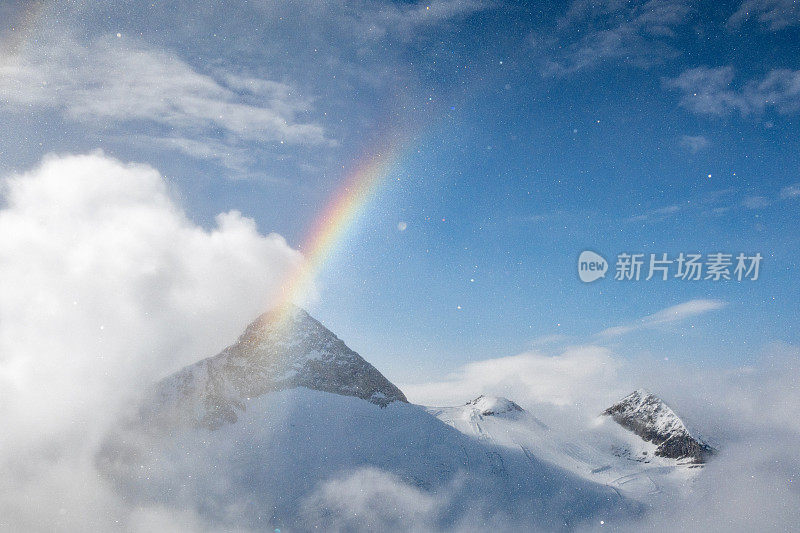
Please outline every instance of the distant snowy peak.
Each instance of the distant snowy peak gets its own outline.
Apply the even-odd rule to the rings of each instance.
[[[514,402],[508,399],[501,397],[494,397],[481,395],[475,399],[467,402],[466,406],[471,407],[483,416],[487,416],[503,414],[511,414],[524,412],[524,409]]]
[[[298,307],[290,306],[277,317],[267,312],[248,326],[237,342],[217,355],[188,366],[158,383],[153,397],[146,403],[142,415],[163,419],[179,417],[205,427],[215,428],[237,420],[237,411],[244,410],[246,401],[272,391],[301,387],[348,396],[353,396],[384,406],[394,401],[407,402],[403,393],[376,369],[320,323]]]
[[[659,445],[654,454],[664,457],[679,459],[689,459],[697,463],[703,463],[714,451],[711,447],[692,436],[681,419],[658,397],[644,390],[640,389],[635,391],[604,411],[604,415],[611,416],[618,424],[640,436],[644,440]]]

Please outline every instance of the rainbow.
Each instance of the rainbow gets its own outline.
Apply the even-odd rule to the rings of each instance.
[[[309,294],[315,279],[331,255],[346,238],[348,232],[364,209],[377,194],[389,173],[400,158],[401,151],[399,142],[395,142],[393,146],[377,150],[362,158],[346,177],[343,183],[331,197],[326,206],[316,219],[299,250],[304,254],[304,260],[286,277],[277,294],[277,301],[268,314],[271,321],[284,317],[292,303],[302,302]]]

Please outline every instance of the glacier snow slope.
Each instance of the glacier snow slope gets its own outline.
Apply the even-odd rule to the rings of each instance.
[[[397,401],[382,408],[365,400],[301,387],[270,392],[246,402],[235,422],[214,429],[191,425],[175,426],[169,432],[124,424],[108,438],[97,460],[103,474],[130,499],[194,510],[219,528],[244,527],[263,530],[352,529],[502,529],[571,530],[583,524],[604,521],[607,525],[639,513],[640,506],[604,483],[608,476],[598,476],[598,484],[580,471],[580,458],[563,464],[549,460],[557,455],[521,426],[497,425],[495,421],[444,416],[458,427],[446,424],[422,407]],[[492,434],[517,426],[517,433],[501,439]],[[509,445],[519,439],[523,445]]]
[[[689,462],[654,455],[657,446],[618,425],[611,417],[598,416],[586,427],[571,430],[547,424],[507,399],[480,397],[465,405],[454,407],[428,407],[427,411],[458,431],[509,453],[519,452],[561,469],[583,479],[610,487],[622,496],[647,503],[653,501],[665,492],[682,491],[691,486],[691,480],[699,473],[700,467]]]

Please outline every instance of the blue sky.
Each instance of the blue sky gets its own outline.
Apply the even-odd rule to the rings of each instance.
[[[466,362],[536,349],[558,351],[563,345],[602,342],[629,358],[654,357],[713,366],[753,362],[767,343],[800,343],[797,327],[800,209],[800,13],[790,0],[699,3],[676,0],[641,2],[567,2],[547,6],[464,0],[442,0],[430,3],[368,2],[77,2],[65,8],[46,3],[5,3],[0,90],[0,172],[27,170],[48,153],[83,153],[99,148],[119,159],[150,164],[165,174],[179,202],[195,222],[210,228],[218,212],[234,209],[255,220],[261,233],[277,232],[297,247],[316,216],[363,152],[395,131],[413,131],[400,161],[319,277],[319,297],[311,312],[391,378],[408,381],[420,375],[444,374]],[[764,257],[758,281],[614,281],[611,277],[586,285],[577,279],[576,257],[589,248],[613,261],[617,253],[760,252]],[[609,327],[636,323],[665,309],[690,301],[718,303],[608,339],[595,336]]]

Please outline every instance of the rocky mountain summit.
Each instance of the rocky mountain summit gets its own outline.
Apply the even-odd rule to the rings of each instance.
[[[712,448],[692,435],[683,422],[666,403],[656,396],[644,390],[635,391],[604,411],[603,415],[610,416],[619,424],[647,441],[658,445],[655,454],[659,456],[677,459],[689,459],[695,463],[703,463],[715,452]]]
[[[197,362],[160,381],[139,413],[152,422],[180,423],[185,422],[213,429],[237,421],[237,412],[245,410],[247,400],[258,397],[268,392],[301,387],[363,399],[383,407],[394,401],[407,402],[403,393],[368,362],[302,309],[291,305],[280,313],[266,313],[250,324],[236,342],[215,356]]]

